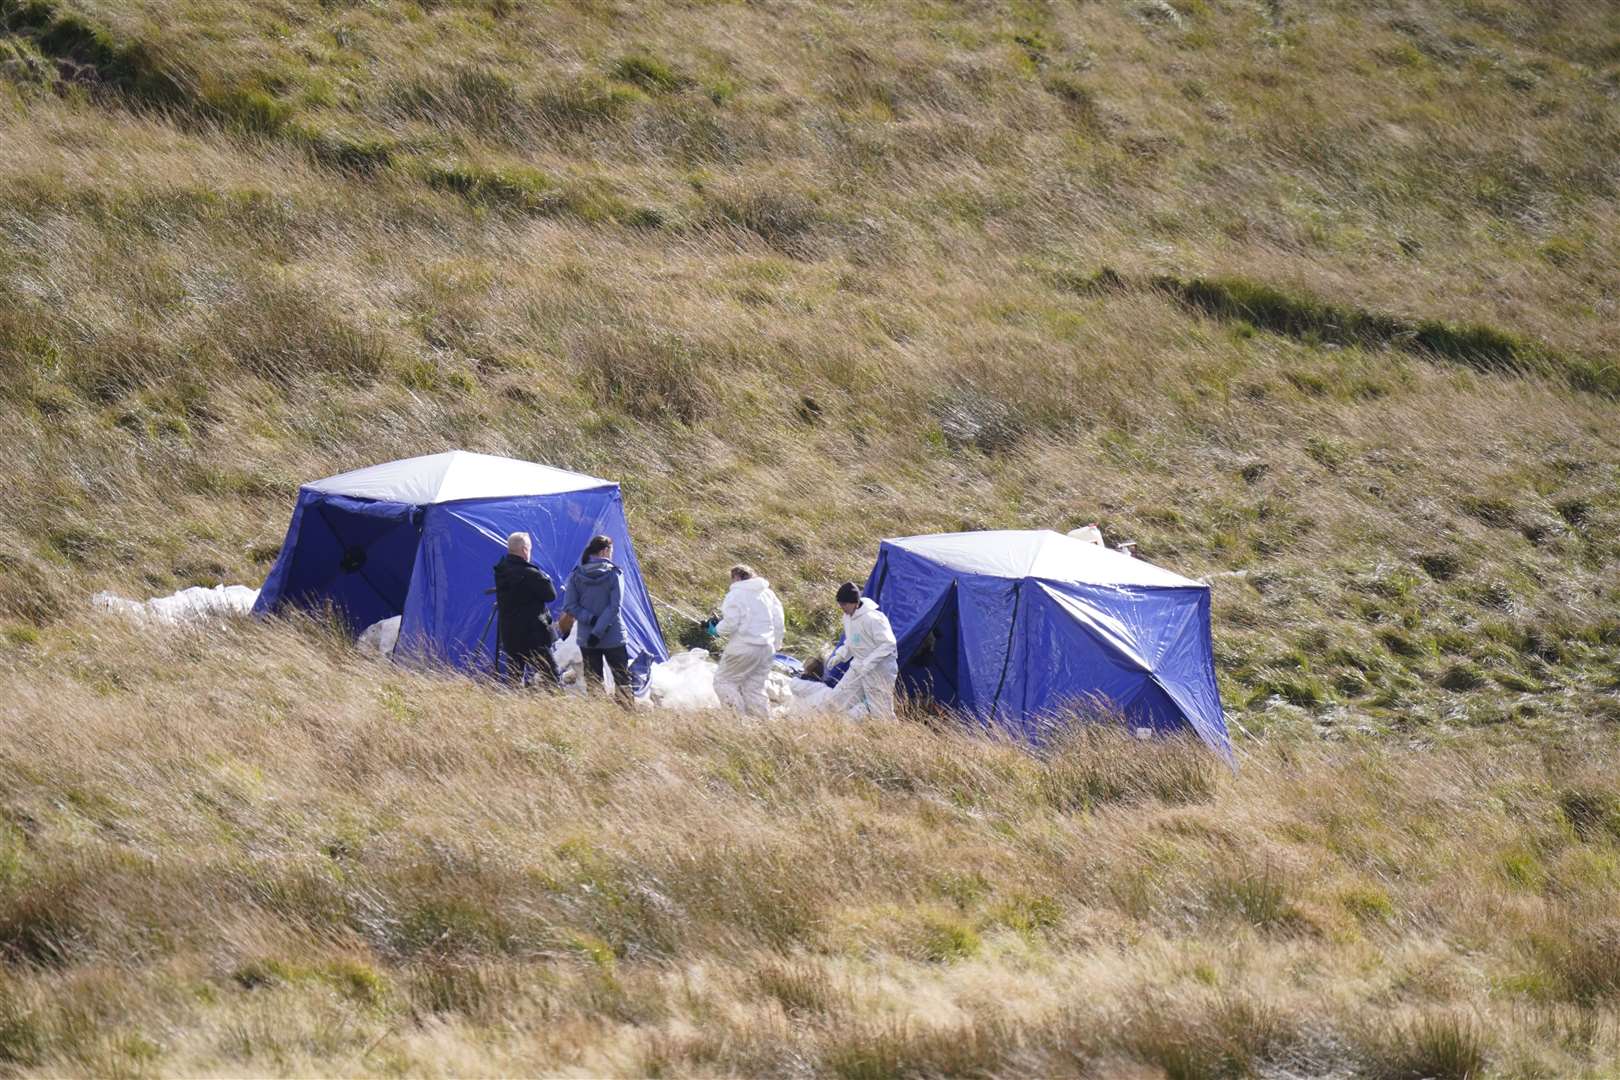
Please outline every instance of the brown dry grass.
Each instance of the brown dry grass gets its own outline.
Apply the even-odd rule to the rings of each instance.
[[[0,932],[5,968],[0,1052],[20,1072],[590,1074],[820,1072],[847,1076],[1115,1074],[1133,1068],[1202,1077],[1277,1071],[1446,1076],[1452,1059],[1508,1075],[1598,1075],[1619,1066],[1612,898],[1620,884],[1620,789],[1605,764],[1617,750],[1612,733],[1504,753],[1475,735],[1419,754],[1383,744],[1252,746],[1235,776],[1195,749],[1084,737],[1040,761],[1017,749],[900,724],[759,726],[725,715],[639,714],[547,701],[365,661],[318,624],[140,634],[118,620],[73,620],[0,666],[0,769],[6,826]]]

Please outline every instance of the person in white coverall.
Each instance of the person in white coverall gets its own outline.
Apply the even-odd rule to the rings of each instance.
[[[897,642],[889,621],[872,599],[862,597],[854,583],[846,582],[838,589],[837,600],[844,613],[844,641],[827,661],[829,667],[849,659],[850,667],[825,701],[826,709],[848,712],[852,715],[893,719],[895,706],[895,686],[898,673]]]
[[[730,570],[731,585],[722,604],[720,620],[713,627],[714,636],[728,639],[714,676],[714,690],[721,703],[750,717],[769,719],[766,684],[773,660],[785,639],[784,609],[766,579],[756,576],[750,567],[739,564]]]

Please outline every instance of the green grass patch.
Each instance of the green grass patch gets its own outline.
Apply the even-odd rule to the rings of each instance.
[[[342,173],[364,176],[379,172],[395,163],[397,149],[395,143],[387,137],[361,134],[329,129],[325,130],[301,130],[298,134],[310,157],[318,164]]]
[[[140,41],[123,41],[79,14],[61,9],[58,5],[39,0],[0,0],[0,28],[30,40],[39,53],[77,73],[80,81],[124,93],[137,102],[154,105],[184,104],[192,101],[181,81],[159,64],[149,47]]]
[[[498,167],[477,165],[465,162],[433,162],[424,167],[424,178],[430,187],[455,193],[476,204],[519,210],[532,213],[557,213],[566,209],[566,201],[551,178],[538,170],[518,165]]]
[[[979,952],[982,944],[979,934],[973,927],[957,918],[946,916],[933,916],[925,918],[919,932],[918,948],[923,958],[934,963],[950,963],[971,958]]]
[[[1165,274],[1134,282],[1106,267],[1092,274],[1070,278],[1072,292],[1098,292],[1143,287],[1162,293],[1191,310],[1209,317],[1244,324],[1309,343],[1395,348],[1485,371],[1515,374],[1533,373],[1560,378],[1574,389],[1620,398],[1620,367],[1611,362],[1566,355],[1505,330],[1480,324],[1454,323],[1432,318],[1416,319],[1330,302],[1304,292],[1289,292],[1273,286],[1236,277],[1183,279]]]
[[[1387,923],[1394,917],[1394,904],[1388,892],[1379,886],[1368,883],[1360,883],[1344,889],[1339,895],[1339,901],[1345,909],[1363,923]]]
[[[1489,683],[1485,673],[1471,663],[1462,662],[1450,665],[1439,675],[1438,682],[1441,687],[1456,692],[1464,692],[1478,689]]]
[[[1613,791],[1594,787],[1567,788],[1558,794],[1558,804],[1560,811],[1578,837],[1586,843],[1608,839],[1620,843],[1620,796]]]
[[[612,78],[633,85],[647,93],[656,95],[674,93],[688,85],[690,81],[665,62],[647,54],[630,54],[616,60],[609,71]]]

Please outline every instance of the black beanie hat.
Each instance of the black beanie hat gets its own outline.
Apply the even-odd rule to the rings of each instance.
[[[838,588],[836,599],[839,604],[850,603],[859,603],[861,598],[859,589],[853,582],[845,582]]]

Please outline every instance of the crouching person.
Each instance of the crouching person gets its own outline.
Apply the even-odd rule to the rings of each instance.
[[[713,629],[715,636],[728,639],[715,675],[714,689],[722,704],[751,717],[767,720],[769,713],[766,684],[774,657],[785,641],[784,609],[766,579],[756,576],[750,567],[740,564],[730,569],[731,584],[721,608],[721,617]]]
[[[844,641],[828,660],[829,668],[848,659],[850,667],[825,700],[826,709],[892,720],[895,710],[895,685],[898,674],[897,642],[889,621],[873,599],[862,597],[854,583],[846,582],[838,590],[836,598],[843,613]]]
[[[507,539],[507,553],[494,567],[500,649],[505,653],[507,678],[515,685],[522,685],[531,673],[540,686],[550,689],[559,686],[559,677],[551,651],[554,637],[548,605],[557,598],[554,586],[548,575],[531,561],[532,548],[530,535],[515,531]]]

